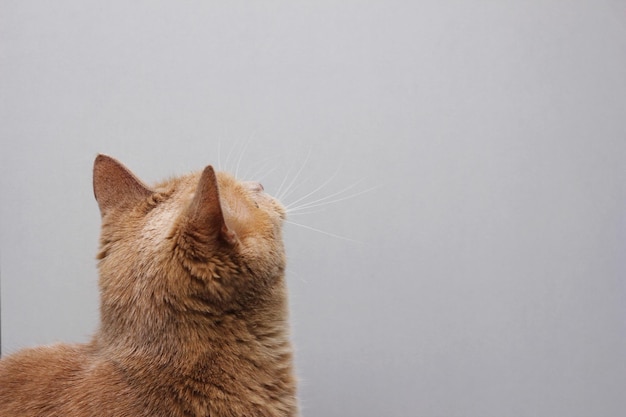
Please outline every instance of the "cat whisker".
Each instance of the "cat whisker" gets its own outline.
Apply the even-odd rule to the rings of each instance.
[[[255,181],[260,182],[263,180],[270,174],[277,170],[277,167],[274,167],[262,174],[254,176],[255,180]]]
[[[255,136],[255,132],[252,132],[248,139],[244,145],[241,151],[236,165],[234,177],[238,178],[238,174],[241,162],[245,153],[247,150],[250,143],[254,138]]]
[[[249,169],[244,173],[242,178],[253,181],[258,181],[259,176],[265,176],[269,174],[264,173],[268,167],[275,159],[279,157],[279,155],[272,155],[272,156],[265,158],[250,165]],[[249,170],[254,168],[256,168],[252,175],[249,175]],[[276,167],[270,171],[275,171]]]
[[[304,211],[294,212],[288,211],[287,214],[288,212],[289,217],[296,216],[313,214],[318,213],[325,211],[325,209],[320,209],[316,210]]]
[[[380,186],[376,186],[360,191],[356,192],[352,194],[342,196],[341,195],[352,189],[364,181],[364,179],[361,179],[353,184],[339,191],[319,199],[310,202],[306,202],[299,205],[295,207],[292,205],[288,206],[288,210],[299,210],[321,206],[349,199],[373,190]],[[333,198],[339,196],[341,197],[333,199]]]
[[[308,162],[309,159],[311,155],[311,150],[310,147],[306,157],[304,161],[287,187],[280,195],[279,193],[279,200],[281,200],[289,194],[289,191],[292,187],[299,177],[302,171]]]
[[[335,171],[331,177],[315,189],[309,193],[301,197],[290,203],[286,206],[287,208],[292,207],[298,203],[313,195],[317,192],[324,188],[327,185],[336,177],[339,171],[339,169]]]
[[[285,190],[288,192],[283,192],[283,194],[281,200],[287,200],[289,197],[291,195],[298,189],[302,187],[302,185],[307,183],[311,181],[312,176],[310,176],[299,182],[299,183],[289,190]]]
[[[293,274],[293,273],[291,274],[296,276],[294,277],[297,277],[300,282],[307,284],[309,283],[308,280],[305,279],[302,275],[298,274]]]
[[[362,242],[360,241],[343,236],[332,233],[319,229],[299,223],[287,220],[284,220],[285,223],[291,224],[295,226],[301,227],[306,229],[332,237],[348,241],[355,243],[362,244]]]
[[[289,174],[291,170],[291,168],[289,168],[285,174],[285,175],[278,189],[275,194],[276,198],[280,200],[280,195],[281,197],[282,190],[286,182],[289,177]]]
[[[354,183],[342,189],[331,194],[315,200],[309,202],[305,202],[296,207],[298,208],[306,206],[311,204],[315,204],[323,201],[328,200],[334,197],[342,194],[352,189],[364,181],[364,179],[360,179]],[[296,202],[292,202],[288,207],[292,207],[296,205]]]
[[[229,167],[229,166],[231,162],[231,157],[236,146],[232,146],[234,147],[231,147],[227,154],[226,159],[224,163],[224,171],[226,171],[230,172],[231,170]]]

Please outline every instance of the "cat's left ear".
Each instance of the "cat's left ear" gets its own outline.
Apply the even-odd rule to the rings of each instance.
[[[209,165],[204,170],[199,181],[194,197],[188,208],[188,215],[194,234],[199,237],[206,243],[221,241],[233,246],[237,240],[237,234],[227,226],[224,217],[220,199],[219,188],[216,175],[213,167]]]
[[[93,182],[94,194],[99,206],[102,216],[114,209],[118,209],[133,204],[150,196],[153,192],[127,168],[117,160],[106,155],[99,154],[95,160],[93,171]]]

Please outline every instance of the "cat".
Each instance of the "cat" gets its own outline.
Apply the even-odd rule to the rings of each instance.
[[[58,416],[69,417],[97,416],[168,417],[191,416],[231,417],[295,417],[299,415],[291,344],[288,332],[287,295],[285,281],[285,254],[281,233],[286,210],[277,200],[265,193],[261,183],[240,182],[228,173],[215,171],[210,165],[200,172],[168,180],[150,189],[119,161],[99,154],[94,162],[93,179],[94,193],[101,213],[102,225],[98,259],[100,298],[100,327],[87,344],[61,344],[25,349],[0,360],[0,417]]]

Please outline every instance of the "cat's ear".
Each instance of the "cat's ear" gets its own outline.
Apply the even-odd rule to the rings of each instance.
[[[94,194],[99,206],[102,216],[113,209],[138,202],[150,196],[153,192],[145,185],[127,168],[118,161],[108,156],[100,154],[95,160],[93,171],[93,182]]]
[[[220,200],[219,189],[216,175],[213,167],[209,165],[204,170],[199,181],[195,194],[188,208],[189,226],[194,229],[194,233],[207,243],[219,240],[231,245],[235,244],[237,237],[235,233],[228,227],[224,218],[223,212]]]

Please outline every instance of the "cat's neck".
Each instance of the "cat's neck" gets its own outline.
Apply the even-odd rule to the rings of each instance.
[[[138,361],[144,366],[149,362],[161,366],[165,364],[172,367],[186,368],[210,354],[226,355],[230,353],[240,357],[257,356],[260,352],[270,359],[267,352],[278,352],[289,348],[289,330],[287,322],[287,306],[283,293],[267,301],[267,305],[255,305],[253,309],[245,309],[214,315],[187,312],[183,315],[179,312],[161,311],[150,316],[146,316],[134,322],[120,321],[110,317],[102,320],[101,327],[94,339],[94,345],[105,357],[126,363]]]

